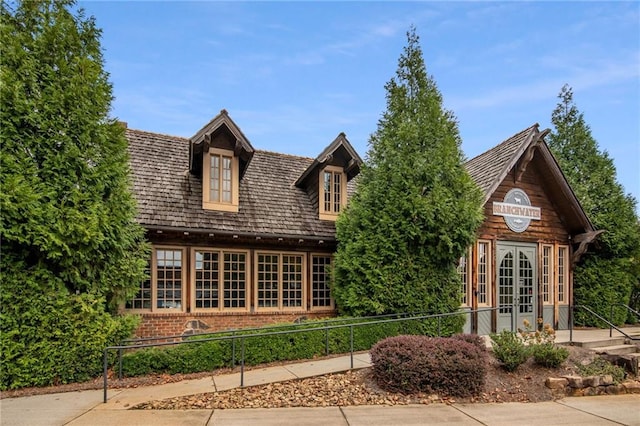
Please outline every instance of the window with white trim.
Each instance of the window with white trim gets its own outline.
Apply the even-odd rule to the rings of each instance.
[[[330,288],[330,277],[332,261],[332,257],[329,255],[314,255],[311,256],[312,269],[311,272],[311,293],[312,291],[311,300],[312,308],[333,308],[334,304]]]
[[[346,203],[347,199],[346,188],[346,175],[342,168],[333,166],[326,166],[320,173],[319,202],[319,216],[321,220],[335,220]]]
[[[203,208],[206,209],[236,212],[238,211],[239,186],[239,167],[238,158],[233,155],[233,151],[225,150],[214,148],[210,148],[208,154],[204,156],[203,163]]]
[[[557,261],[557,295],[559,304],[568,304],[568,286],[569,276],[568,253],[568,246],[558,246]]]
[[[477,266],[476,270],[477,288],[477,302],[479,306],[489,306],[491,302],[490,296],[491,274],[491,262],[492,262],[490,250],[490,242],[486,241],[478,241],[476,246],[477,252]]]
[[[468,252],[459,258],[459,262],[457,267],[457,271],[461,281],[461,306],[470,306],[471,299],[469,295],[470,291],[469,281],[470,269],[468,266],[468,259],[470,259],[470,252]]]
[[[543,304],[548,305],[553,305],[554,303],[553,293],[554,285],[554,268],[553,264],[554,260],[554,251],[552,245],[542,245],[542,254],[541,287],[542,285],[541,291]]]
[[[257,252],[255,256],[255,305],[257,310],[273,310],[304,309],[305,263],[305,256],[301,254],[287,253]]]

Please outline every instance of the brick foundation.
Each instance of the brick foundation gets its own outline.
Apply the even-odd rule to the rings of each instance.
[[[135,337],[142,338],[189,334],[247,328],[259,327],[276,324],[289,323],[306,319],[316,319],[336,317],[335,311],[314,312],[304,311],[289,313],[181,313],[159,314],[141,314],[142,321],[135,333]]]

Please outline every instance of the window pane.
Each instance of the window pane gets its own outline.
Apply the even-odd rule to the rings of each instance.
[[[137,293],[131,300],[126,301],[125,306],[126,309],[151,309],[151,290],[150,269],[150,265],[148,262],[145,270],[145,274],[149,277],[141,283]]]
[[[257,303],[258,307],[278,307],[278,255],[258,254],[258,262],[257,266],[258,270],[257,277]]]
[[[488,302],[488,243],[484,242],[480,242],[478,245],[478,267],[477,271],[478,291],[478,299],[477,297],[478,304],[487,304]]]
[[[331,196],[332,185],[331,181],[332,173],[328,172],[323,173],[324,179],[323,177],[324,199],[324,212],[331,212],[331,206],[332,194]]]
[[[181,309],[182,289],[182,276],[181,272],[182,268],[182,254],[181,250],[156,250],[156,272],[157,280],[156,284],[157,308],[170,308]]]
[[[340,212],[341,204],[341,173],[334,173],[333,176],[334,180],[333,185],[333,212],[336,214]]]
[[[218,252],[200,251],[196,251],[196,267],[195,286],[196,290],[195,305],[196,308],[219,308],[219,256]]]
[[[282,289],[283,287],[282,299],[283,307],[301,307],[303,298],[303,272],[302,268],[303,262],[303,257],[299,255],[283,255],[282,260],[282,267],[283,271],[282,280]]]
[[[224,279],[223,283],[224,291],[224,308],[242,308],[246,307],[246,276],[245,269],[246,255],[243,253],[234,253],[224,252]]]
[[[543,246],[542,271],[542,297],[544,303],[553,303],[552,278],[552,246]]]
[[[220,201],[220,156],[218,155],[212,154],[211,157],[210,182],[210,201],[215,202]]]
[[[459,263],[457,269],[461,282],[461,304],[465,306],[467,305],[468,278],[467,277],[467,259],[465,255],[459,258]]]
[[[558,247],[558,273],[557,282],[558,302],[562,303],[566,302],[566,288],[568,271],[566,265],[566,255],[567,251],[566,247]]]
[[[312,305],[315,307],[331,307],[331,296],[329,284],[329,277],[331,265],[331,256],[312,256]]]
[[[223,184],[222,191],[222,202],[227,203],[232,203],[232,157],[223,156],[222,180]]]

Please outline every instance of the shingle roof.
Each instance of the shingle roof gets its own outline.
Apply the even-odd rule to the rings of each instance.
[[[257,150],[239,186],[239,213],[218,212],[202,209],[202,181],[189,173],[189,139],[128,129],[126,135],[128,139],[134,192],[138,203],[138,222],[148,228],[181,228],[212,232],[225,232],[243,235],[297,237],[335,240],[335,223],[321,220],[311,198],[304,190],[294,186],[295,181],[313,161],[312,159]]]
[[[475,157],[467,162],[465,166],[472,178],[485,194],[485,203],[496,188],[513,167],[516,162],[534,139],[538,132],[538,123],[512,136],[493,148]]]

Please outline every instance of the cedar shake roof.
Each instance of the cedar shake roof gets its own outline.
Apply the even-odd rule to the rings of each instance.
[[[344,133],[340,133],[336,138],[307,168],[294,184],[302,188],[305,182],[314,172],[317,173],[319,169],[334,162],[343,167],[349,181],[357,175],[363,162],[360,157],[350,144]],[[339,155],[342,160],[342,162],[337,158]]]
[[[467,162],[465,166],[472,178],[485,194],[484,203],[486,203],[508,174],[516,167],[516,175],[523,173],[529,163],[534,159],[545,172],[541,177],[548,191],[547,191],[569,231],[573,235],[584,233],[594,233],[594,228],[584,211],[544,139],[550,130],[539,131],[538,123],[512,136],[493,148],[475,157]]]
[[[485,195],[485,203],[490,197],[519,159],[538,133],[538,123],[514,135],[493,148],[475,157],[467,162],[465,166],[471,177],[482,190]]]
[[[128,140],[134,191],[138,206],[138,222],[147,228],[255,236],[280,236],[284,238],[299,238],[335,241],[335,224],[330,221],[321,221],[313,197],[293,184],[312,163],[313,159],[256,150],[239,185],[239,210],[236,214],[202,209],[202,180],[190,173],[189,149],[190,139],[127,129],[126,136]]]

